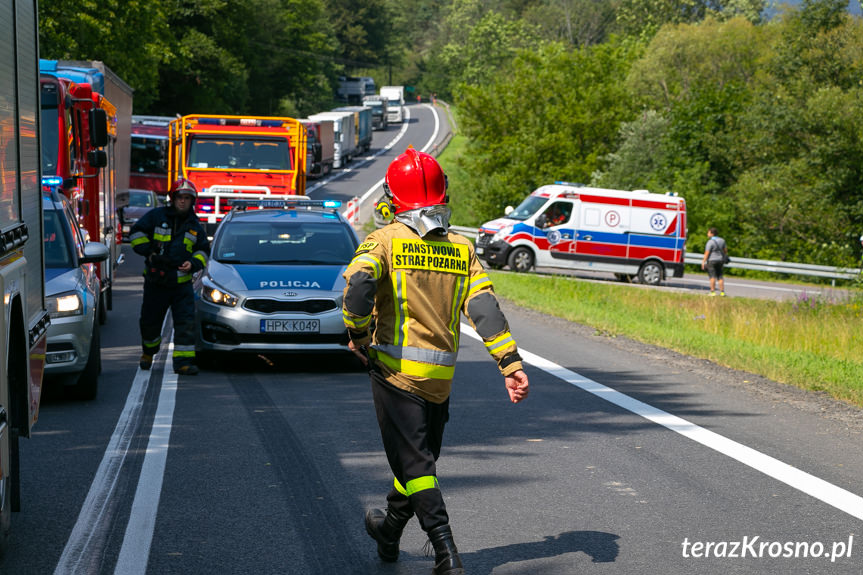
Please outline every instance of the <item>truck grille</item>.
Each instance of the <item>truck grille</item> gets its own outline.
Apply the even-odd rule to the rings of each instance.
[[[298,312],[312,314],[317,314],[336,309],[338,307],[335,301],[331,299],[314,299],[298,301],[289,301],[266,298],[255,298],[246,300],[243,307],[249,310],[261,313]]]

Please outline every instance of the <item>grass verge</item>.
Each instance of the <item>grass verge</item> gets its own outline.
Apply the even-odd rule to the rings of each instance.
[[[716,298],[641,288],[632,285],[584,282],[565,277],[492,272],[496,293],[521,306],[590,326],[606,334],[623,336],[710,360],[718,364],[762,375],[772,380],[815,391],[824,391],[835,398],[863,407],[863,331],[859,328],[863,313],[863,298],[859,297],[842,304],[804,297],[794,302],[781,302],[740,298]]]

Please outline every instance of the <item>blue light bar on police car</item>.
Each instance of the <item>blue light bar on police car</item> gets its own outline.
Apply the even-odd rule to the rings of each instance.
[[[63,182],[63,178],[58,176],[43,176],[41,182],[43,186],[62,186]]]
[[[270,208],[311,207],[321,207],[331,209],[335,209],[341,207],[341,201],[335,200],[316,200],[304,197],[295,196],[278,199],[242,199],[226,200],[226,202],[231,208],[240,209],[244,209],[252,207],[261,209]]]
[[[205,125],[238,126],[269,127],[281,127],[284,123],[280,120],[265,120],[250,118],[201,118],[197,120],[198,124]]]

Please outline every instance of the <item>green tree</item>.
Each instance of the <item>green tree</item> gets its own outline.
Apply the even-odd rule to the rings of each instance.
[[[158,70],[170,57],[167,10],[162,0],[110,0],[95,2],[84,0],[42,0],[39,4],[40,52],[42,58],[62,60],[101,60],[135,90],[134,102],[137,109],[147,109],[158,97]]]
[[[559,44],[548,45],[536,51],[523,51],[489,83],[481,86],[466,86],[460,104],[462,129],[471,142],[460,163],[474,179],[462,195],[470,198],[472,211],[479,220],[499,216],[505,206],[519,202],[527,193],[539,185],[562,179],[586,183],[598,166],[598,159],[612,150],[621,121],[632,119],[630,101],[619,78],[625,77],[631,63],[639,53],[641,47],[637,43],[616,41],[603,45],[571,51]]]

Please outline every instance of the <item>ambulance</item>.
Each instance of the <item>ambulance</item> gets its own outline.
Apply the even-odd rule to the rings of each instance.
[[[619,280],[630,280],[636,277],[643,284],[658,285],[667,277],[683,277],[686,233],[686,207],[684,199],[676,196],[651,193],[646,190],[627,191],[593,188],[566,182],[558,182],[535,189],[516,209],[507,208],[507,216],[483,224],[479,229],[476,245],[476,254],[492,268],[502,268],[507,264],[513,271],[525,272],[534,267],[560,268],[614,273]]]

